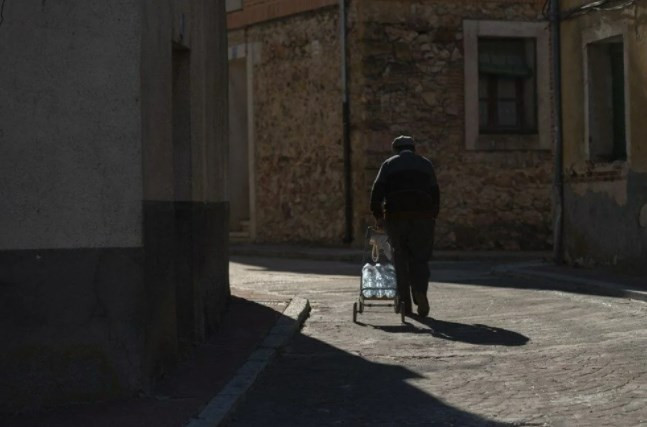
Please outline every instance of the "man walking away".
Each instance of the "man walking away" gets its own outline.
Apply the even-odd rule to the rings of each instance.
[[[383,163],[373,184],[370,207],[379,228],[385,225],[393,250],[399,295],[405,306],[405,315],[411,315],[412,311],[411,293],[419,315],[425,317],[429,312],[429,305],[427,295],[429,276],[428,262],[432,256],[435,223],[439,210],[439,189],[434,169],[430,160],[415,153],[415,140],[409,136],[399,136],[392,143],[394,155]]]

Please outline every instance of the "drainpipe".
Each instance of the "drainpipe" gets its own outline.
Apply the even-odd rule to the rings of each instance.
[[[345,228],[343,242],[347,244],[353,242],[353,214],[352,181],[351,156],[350,129],[350,112],[348,95],[347,56],[347,17],[346,0],[339,0],[341,63],[342,108],[343,138],[344,181],[345,213]]]
[[[554,229],[553,239],[554,243],[553,252],[554,261],[558,264],[563,264],[563,214],[564,208],[563,155],[562,99],[561,62],[561,38],[560,29],[561,21],[559,0],[551,0],[550,9],[551,33],[553,68],[552,73],[554,88],[553,104],[554,114],[554,180],[553,187],[554,209],[553,225]]]

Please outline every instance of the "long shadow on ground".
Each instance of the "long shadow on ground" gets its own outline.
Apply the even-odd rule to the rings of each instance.
[[[451,405],[443,401],[443,396],[436,396],[414,385],[416,379],[424,378],[418,373],[398,365],[377,363],[304,335],[298,335],[280,357],[270,366],[242,405],[237,408],[228,425],[239,426],[327,426],[336,425],[359,426],[503,426],[520,425],[496,421]],[[446,365],[441,369],[448,369]]]
[[[442,401],[443,396],[435,396],[408,383],[422,376],[404,367],[373,362],[299,333],[289,346],[270,366],[233,416],[231,424],[241,426],[327,426],[340,424],[354,426],[394,425],[455,426],[511,426],[464,410]],[[143,397],[117,401],[75,405],[55,409],[0,418],[1,426],[169,426],[181,426],[186,424],[230,378],[251,353],[280,315],[276,311],[250,301],[235,298],[219,330],[210,341],[201,347],[156,389],[157,397]],[[440,332],[448,336],[461,337],[462,331],[448,322],[434,323]]]
[[[367,325],[360,322],[356,323],[362,326],[366,326],[392,333],[408,333],[429,334],[437,338],[477,345],[506,346],[522,346],[529,342],[529,338],[519,333],[501,328],[480,324],[475,324],[471,325],[428,318],[416,318],[424,327],[419,327],[409,322],[395,326],[377,326]]]

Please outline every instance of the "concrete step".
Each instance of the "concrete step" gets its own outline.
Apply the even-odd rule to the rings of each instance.
[[[229,241],[232,243],[248,243],[251,241],[251,237],[249,232],[247,231],[230,231],[229,234]]]

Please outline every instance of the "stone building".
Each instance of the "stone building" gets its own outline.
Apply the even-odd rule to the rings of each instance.
[[[567,260],[579,264],[603,264],[621,269],[647,273],[645,262],[647,258],[647,122],[644,115],[647,109],[647,4],[643,1],[632,2],[619,10],[592,9],[589,1],[566,0],[561,2],[565,18],[562,24],[562,91],[564,127],[564,249]]]
[[[229,296],[227,242],[228,204],[226,200],[227,154],[226,19],[224,3],[205,0],[121,0],[117,1],[71,0],[60,2],[26,0],[5,2],[0,28],[0,201],[0,407],[1,411],[117,397],[147,390],[185,354],[216,327]]]
[[[333,244],[346,240],[361,243],[366,225],[372,223],[368,207],[370,187],[381,162],[390,154],[390,141],[399,134],[411,134],[419,141],[419,150],[435,163],[441,188],[441,212],[437,232],[437,247],[467,249],[546,249],[552,244],[551,229],[552,138],[548,23],[542,14],[543,0],[456,1],[452,0],[321,0],[305,2],[293,0],[245,0],[228,2],[229,49],[231,82],[230,91],[232,154],[231,165],[240,175],[232,180],[232,230],[249,221],[250,239],[261,242],[302,241]],[[347,132],[344,126],[345,104],[349,111]],[[340,16],[346,15],[346,26],[340,26]]]

